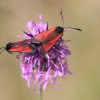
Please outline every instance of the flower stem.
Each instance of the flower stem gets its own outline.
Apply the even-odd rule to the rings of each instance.
[[[43,96],[42,85],[40,88],[39,100],[43,100]]]

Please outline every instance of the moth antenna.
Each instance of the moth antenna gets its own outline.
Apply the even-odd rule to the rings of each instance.
[[[0,51],[1,49],[0,54],[5,50],[5,47],[1,47],[0,49]]]
[[[74,28],[70,27],[70,28],[80,31],[82,31],[82,29],[78,28]]]
[[[81,31],[83,30],[79,28],[67,27],[63,27],[66,28],[69,30],[72,29],[80,31]]]
[[[62,11],[61,9],[60,13],[62,21],[62,26],[64,26],[64,20]]]
[[[0,50],[4,48],[6,47],[0,47]]]
[[[64,19],[62,10],[61,9],[60,13],[62,21],[62,27],[67,28],[70,30],[71,29],[78,30],[79,31],[83,31],[79,28],[68,27],[64,27]]]

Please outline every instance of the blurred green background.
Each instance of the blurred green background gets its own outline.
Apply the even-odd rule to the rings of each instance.
[[[60,89],[56,90],[52,85],[49,85],[43,95],[43,100],[100,100],[100,46],[100,0],[0,0],[0,45],[1,47],[5,45],[7,43],[11,41],[14,41],[18,40],[17,35],[22,34],[23,34],[22,30],[26,30],[28,29],[24,26],[28,21],[33,20],[37,22],[39,21],[38,15],[42,13],[44,21],[48,21],[51,27],[58,25],[62,25],[61,17],[59,13],[61,9],[63,11],[65,26],[80,27],[83,31],[81,32],[77,31],[73,30],[73,31],[69,33],[65,33],[64,37],[66,37],[66,39],[71,39],[72,41],[67,43],[67,44],[72,52],[72,54],[69,58],[69,69],[75,74],[71,76],[69,74],[67,80],[60,79],[58,80],[63,81],[63,84],[58,85]],[[15,56],[11,55],[10,55],[6,52],[2,52],[4,53],[0,55],[0,100],[37,100],[38,96],[28,88],[24,80],[20,77],[21,73],[20,68],[20,61],[15,61]]]

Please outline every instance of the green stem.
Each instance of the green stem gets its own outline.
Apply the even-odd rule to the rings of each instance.
[[[43,96],[42,85],[40,89],[39,100],[43,100]]]

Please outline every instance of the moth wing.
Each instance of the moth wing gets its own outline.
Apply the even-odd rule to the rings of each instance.
[[[49,41],[43,44],[43,48],[45,52],[48,52],[56,43],[62,36],[62,33],[59,33],[61,34],[57,35],[54,37]]]

